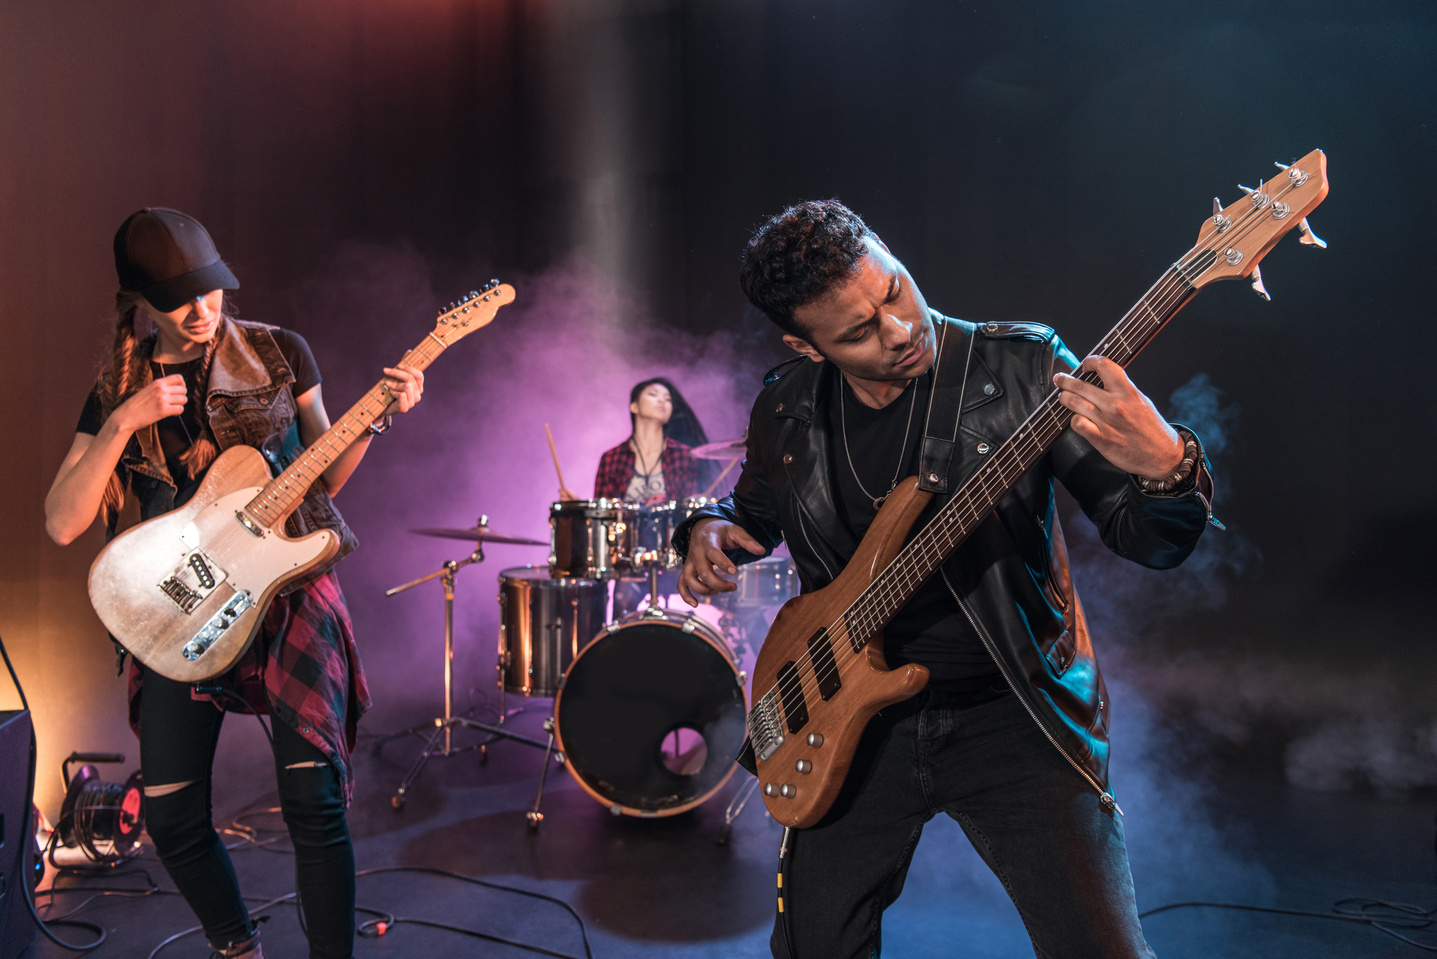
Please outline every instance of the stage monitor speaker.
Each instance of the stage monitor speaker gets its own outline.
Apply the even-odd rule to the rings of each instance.
[[[27,709],[0,711],[0,959],[15,959],[32,942],[36,931],[25,902],[25,884],[31,881],[35,858],[34,834],[26,829],[27,815],[32,799],[27,792],[32,731],[31,715]]]

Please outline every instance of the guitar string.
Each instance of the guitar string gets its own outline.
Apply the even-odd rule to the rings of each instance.
[[[980,520],[997,500],[986,504],[981,499],[976,505],[971,495],[965,497],[964,509],[952,509],[945,507],[944,514],[936,519],[886,567],[884,572],[855,600],[825,632],[833,637],[835,644],[846,639],[842,648],[829,647],[835,661],[831,669],[826,667],[820,675],[820,667],[812,661],[811,652],[803,654],[815,683],[828,679],[833,672],[841,672],[844,665],[858,654],[888,617],[884,618],[878,599],[892,604],[911,583],[894,584],[898,576],[888,576],[890,570],[912,577],[912,560],[919,557],[932,561],[935,557],[941,563],[942,556],[958,545],[954,544],[943,550],[940,541],[939,526],[951,527],[954,521],[961,519],[965,509],[971,521]],[[1034,412],[1024,424],[995,455],[994,460],[976,475],[977,484],[965,484],[965,494],[969,485],[975,486],[983,493],[990,494],[994,491],[988,481],[1003,471],[993,466],[1005,454],[1018,454],[1006,457],[1019,460],[1015,465],[1022,466],[1022,457],[1035,452],[1042,454],[1044,445],[1056,439],[1056,434],[1067,428],[1066,420],[1071,420],[1071,413],[1060,405],[1051,402],[1056,396],[1056,390]],[[1195,265],[1191,261],[1186,263],[1181,259],[1170,269],[1171,277],[1166,274],[1145,294],[1105,340],[1115,339],[1130,354],[1125,362],[1130,362],[1136,353],[1127,341],[1126,332],[1131,332],[1135,324],[1130,322],[1139,307],[1145,308],[1152,314],[1151,301],[1155,289],[1165,299],[1174,292],[1173,280],[1182,280],[1181,270]],[[1260,220],[1262,211],[1268,208],[1264,205],[1242,214],[1238,221],[1245,225],[1229,237],[1224,231],[1223,237],[1229,240],[1243,236],[1252,229],[1255,213]],[[791,681],[781,680],[759,699],[768,706],[772,706],[774,694],[785,695],[793,691]],[[1186,289],[1190,284],[1182,281],[1177,287],[1178,297],[1171,306],[1180,306],[1183,298],[1196,294],[1196,289]],[[811,692],[810,684],[802,674],[803,662],[794,662],[799,674],[801,692]],[[1183,257],[1195,259],[1214,250],[1204,249],[1194,255],[1195,250],[1191,250]],[[1007,489],[1009,480],[1002,480],[997,486],[998,499]],[[1278,198],[1297,185],[1289,183],[1279,191]],[[1052,435],[1047,439],[1038,439],[1038,427]],[[855,649],[852,635],[859,630],[860,642]],[[1038,443],[1037,450],[1023,448],[1032,440]],[[1044,423],[1042,414],[1053,414],[1057,416]],[[1101,342],[1094,352],[1106,352]],[[875,585],[888,588],[874,590]],[[908,569],[900,569],[906,562]]]
[[[286,516],[295,500],[300,499],[327,468],[347,450],[362,432],[362,426],[357,426],[370,412],[370,402],[388,406],[384,399],[391,396],[382,381],[369,390],[324,433],[277,476],[269,480],[243,508],[244,512],[271,529],[275,528],[282,516]],[[236,558],[230,549],[237,544],[244,544],[254,536],[237,521],[227,525],[206,547],[206,552],[222,569]],[[399,362],[417,366],[421,370],[427,368],[442,352],[431,355],[424,350],[431,343],[427,339],[406,354]],[[352,435],[345,437],[337,452],[325,464],[314,451],[323,443],[334,450],[333,436],[343,437],[346,428]],[[314,470],[314,477],[299,488],[293,481],[295,477],[303,478],[305,469]],[[422,359],[422,365],[416,364],[415,359]]]
[[[863,631],[859,636],[871,633],[873,626],[862,608],[866,600],[871,607],[874,598],[885,599],[884,590],[874,587],[886,587],[896,577],[887,575],[888,571],[904,572],[905,558],[912,553],[925,553],[927,544],[920,542],[924,532],[930,532],[940,527],[951,526],[945,520],[964,511],[961,507],[968,506],[967,513],[974,513],[972,490],[986,493],[993,491],[988,481],[993,473],[1000,472],[999,466],[1007,453],[1020,449],[1029,440],[1034,438],[1038,427],[1055,425],[1042,423],[1043,415],[1054,412],[1054,391],[1040,404],[1004,447],[995,453],[995,457],[972,479],[958,495],[965,501],[952,504],[891,562],[882,575],[863,592],[825,632],[837,643],[846,640],[841,648],[831,650],[836,663],[832,669],[825,669],[820,674],[820,667],[812,661],[811,652],[806,657],[814,682],[819,683],[829,678],[834,670],[841,672],[842,666],[860,652],[865,642],[853,649],[852,635],[859,630]],[[812,685],[803,674],[803,663],[795,661],[802,691],[810,693]],[[779,680],[776,686],[781,695],[792,693],[793,687],[791,680]],[[1151,298],[1154,289],[1165,284],[1170,279],[1166,275],[1144,296],[1144,300]],[[1165,297],[1172,293],[1170,289],[1161,294]],[[889,592],[897,594],[903,586]],[[1006,489],[1006,482],[1000,482],[999,486]],[[1129,310],[1129,317],[1135,311]]]
[[[981,520],[997,501],[983,505],[990,494],[1004,495],[1012,478],[1003,478],[1004,467],[1023,467],[1023,456],[1042,453],[1067,426],[1072,414],[1056,402],[1058,390],[1048,395],[1010,438],[931,523],[908,544],[821,635],[831,639],[832,666],[814,664],[811,651],[805,651],[794,663],[799,692],[806,698],[836,673],[841,682],[843,666],[857,657],[886,620],[881,607],[898,602],[911,583],[918,559],[940,562],[958,543],[944,550],[942,541],[955,525]],[[1127,337],[1148,322],[1138,311],[1142,307],[1157,319],[1151,308],[1154,294],[1164,300],[1175,295],[1172,303],[1163,307],[1164,313],[1197,293],[1182,273],[1205,254],[1221,255],[1216,249],[1195,247],[1186,252],[1137,302],[1092,352],[1112,355],[1103,345],[1120,345],[1129,356],[1119,365],[1126,365],[1137,355]],[[1209,238],[1223,237],[1225,247],[1248,236],[1270,209],[1269,203],[1242,213],[1229,230]],[[794,692],[793,679],[780,679],[754,702],[772,706],[776,694],[781,700]],[[1270,200],[1274,202],[1299,185],[1289,179]],[[1091,382],[1098,378],[1087,372],[1078,378]],[[986,495],[975,501],[970,488]],[[859,637],[857,647],[853,638],[856,631]],[[1039,429],[1050,436],[1040,438]]]
[[[871,585],[878,585],[882,579],[888,579],[890,587],[887,591],[881,590],[875,591],[866,604],[868,609],[860,608],[865,605],[865,597],[861,595],[830,628],[836,640],[847,638],[850,640],[849,645],[853,644],[851,637],[855,632],[862,631],[859,636],[870,635],[880,627],[882,622],[887,622],[881,611],[872,608],[882,605],[878,600],[894,605],[901,603],[903,590],[912,584],[912,569],[900,569],[904,564],[905,556],[901,553],[890,565],[881,576],[880,580]],[[995,460],[1002,458],[1000,454],[1011,453],[1030,455],[1033,451],[1022,448],[1031,441],[1038,441],[1039,447],[1036,452],[1041,453],[1043,444],[1047,442],[1046,438],[1040,440],[1036,429],[1041,428],[1050,435],[1055,432],[1060,432],[1067,427],[1063,420],[1071,418],[1071,414],[1064,415],[1065,408],[1059,410],[1050,402],[1046,402],[1034,413],[1052,413],[1057,412],[1057,419],[1051,419],[1047,422],[1041,422],[1042,416],[1029,417],[1034,421],[1031,429],[1027,430],[1026,436],[1022,428],[1015,433],[1011,443],[1005,444],[1009,449],[1001,450],[995,456]],[[939,530],[940,526],[953,526],[952,521],[961,518],[962,510],[955,510],[950,517],[945,509],[945,515],[931,524],[927,532],[931,535],[916,537],[913,545],[914,549],[904,551],[922,555],[926,559],[932,559],[935,553],[944,552],[951,552],[951,547],[946,550],[939,550],[941,544],[935,541],[941,538],[938,534],[942,532],[946,535],[946,530]],[[1122,322],[1108,338],[1117,340],[1131,356],[1136,356],[1126,338],[1125,332],[1130,332],[1131,325],[1127,321]],[[990,493],[988,481],[1003,470],[989,467],[973,479],[981,480],[975,486],[985,493]],[[975,509],[970,495],[965,506],[969,517],[974,520],[982,519],[992,504],[983,504],[983,509]],[[892,585],[899,577],[886,575],[890,569],[900,573],[906,574],[910,577],[909,582]],[[1138,306],[1151,310],[1150,300],[1152,290],[1139,301]],[[828,671],[820,672],[820,667],[814,665],[813,672],[816,678],[823,679],[828,677]],[[1166,296],[1171,294],[1170,278],[1165,277],[1167,284],[1161,281],[1154,287],[1168,285],[1169,289],[1162,291],[1161,295]],[[786,686],[779,682],[775,687],[784,693],[791,692],[791,684]],[[997,492],[1001,495],[1007,488],[1007,482],[1003,481],[998,484]],[[841,657],[845,663],[850,657],[846,649],[840,651],[845,654]],[[1252,217],[1252,211],[1242,216],[1250,224]],[[1179,299],[1189,294],[1188,290],[1179,294]],[[858,652],[867,642],[863,642],[854,652]],[[1101,346],[1093,352],[1105,352]],[[1020,461],[1015,465],[1022,466],[1021,455],[1017,457]],[[1181,268],[1185,265],[1180,262],[1177,266]],[[1279,195],[1286,192],[1286,186]],[[1234,236],[1245,231],[1239,230]],[[1213,252],[1204,249],[1203,253]],[[1025,422],[1024,426],[1029,427],[1029,423]],[[926,538],[928,542],[921,542]],[[1195,289],[1190,293],[1195,294]],[[836,655],[835,659],[841,658]],[[1176,300],[1173,305],[1177,305]],[[1264,208],[1255,208],[1259,210]]]
[[[1060,432],[1067,427],[1066,420],[1070,420],[1072,414],[1055,402],[1056,391],[1047,398],[1045,403],[1040,406],[1039,410],[1035,410],[1035,414],[1042,410],[1049,413],[1056,413],[1056,417],[1045,423],[1039,421],[1043,418],[1039,416],[1030,416],[1030,420],[1034,420],[1033,426],[1042,428],[1050,433]],[[1021,428],[1012,438],[1016,441],[1009,444],[1005,443],[1005,447],[1011,445],[1012,449],[1007,452],[1018,453],[1027,455],[1034,450],[1023,450],[1024,445],[1033,440],[1037,439],[1035,431],[1029,430],[1026,435]],[[1136,353],[1127,343],[1124,335],[1125,329],[1133,325],[1125,322],[1119,324],[1115,331],[1107,339],[1115,338],[1121,341],[1123,346],[1130,354],[1125,362],[1129,362]],[[1257,219],[1262,219],[1261,211],[1266,209],[1266,204],[1262,207],[1255,208],[1242,215],[1248,221],[1241,230],[1235,232],[1235,236],[1244,235],[1252,230],[1254,214],[1257,214]],[[938,548],[941,544],[933,541],[938,538],[935,533],[926,537],[930,542],[926,544],[929,548]],[[1146,307],[1151,313],[1151,307],[1147,300],[1151,298],[1145,295],[1139,302],[1137,306]],[[1179,292],[1179,300],[1186,296],[1195,295],[1196,290]],[[1283,188],[1279,193],[1279,197],[1289,190],[1297,185],[1293,184]],[[1035,451],[1041,454],[1042,448],[1048,440],[1039,440],[1039,448]],[[915,544],[920,546],[926,545],[918,542],[925,537],[921,534],[915,538]],[[874,624],[860,620],[858,625],[870,627]],[[1164,298],[1173,292],[1169,283],[1169,289],[1163,292]],[[973,519],[980,519],[982,514],[986,514],[986,507],[978,515],[974,515]],[[1106,352],[1101,345],[1094,352]],[[853,606],[859,605],[857,600],[846,613],[852,612]],[[1006,482],[1000,484],[1003,488],[1000,492],[1006,491]],[[995,455],[995,459],[1005,451],[1001,449]],[[991,469],[989,474],[998,473],[998,469]],[[993,478],[991,475],[983,477],[984,481]],[[972,513],[972,502],[967,504]],[[934,523],[929,529],[936,528],[938,524]],[[1180,305],[1176,300],[1171,306]],[[1155,330],[1148,336],[1155,335],[1157,331]],[[1022,467],[1024,465],[1020,462],[1015,465]],[[1189,263],[1185,265],[1190,267],[1194,264]],[[1212,252],[1204,249],[1203,253]],[[1026,421],[1024,427],[1029,425]],[[956,513],[951,518],[956,518]],[[1179,267],[1184,266],[1180,262]],[[972,500],[971,496],[967,499]]]

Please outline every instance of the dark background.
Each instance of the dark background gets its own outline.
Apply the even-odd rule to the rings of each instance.
[[[1163,578],[1120,570],[1086,547],[1081,521],[1069,518],[1090,578],[1078,581],[1103,628],[1099,651],[1153,702],[1239,746],[1281,729],[1271,760],[1300,785],[1406,791],[1436,784],[1430,701],[1433,498],[1431,420],[1434,38],[1437,16],[1429,2],[995,4],[840,0],[337,0],[224,4],[0,0],[0,316],[9,346],[6,413],[0,420],[9,484],[0,504],[0,629],[35,703],[45,771],[72,749],[136,749],[123,727],[123,689],[84,593],[84,570],[102,543],[97,530],[63,551],[44,537],[42,502],[109,337],[113,229],[138,206],[172,205],[201,218],[242,281],[241,315],[293,327],[311,339],[334,416],[428,329],[434,309],[496,274],[516,284],[521,300],[432,369],[425,404],[380,441],[339,500],[363,544],[342,569],[380,710],[368,723],[401,725],[438,707],[438,592],[385,601],[382,592],[463,549],[406,536],[411,525],[467,525],[482,511],[506,531],[542,536],[553,480],[539,424],[552,421],[571,484],[584,496],[596,454],[624,436],[626,386],[652,370],[677,376],[715,439],[740,430],[763,368],[784,356],[775,332],[745,307],[735,280],[737,250],[760,218],[799,198],[838,196],[861,212],[915,275],[931,305],[955,316],[1051,322],[1081,355],[1194,240],[1211,206],[1317,146],[1328,152],[1332,195],[1311,219],[1329,251],[1283,242],[1264,263],[1271,304],[1236,283],[1207,289],[1131,368],[1135,379],[1165,412],[1196,374],[1208,379],[1177,399],[1217,439],[1218,510],[1231,532],[1209,536],[1190,570]],[[459,680],[482,693],[492,683],[494,572],[543,555],[495,550],[490,563],[461,584]],[[1302,765],[1343,717],[1376,715],[1389,725],[1373,735],[1406,757],[1397,772],[1363,760],[1361,743],[1317,771]],[[41,781],[42,808],[59,801],[53,776]],[[235,733],[237,756],[255,753],[254,735]]]

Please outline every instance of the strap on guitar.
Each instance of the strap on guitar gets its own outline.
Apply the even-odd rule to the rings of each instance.
[[[952,459],[957,443],[958,431],[976,334],[976,328],[957,320],[938,315],[939,341],[933,372],[934,380],[926,416],[919,463],[919,489],[940,494],[947,494]]]

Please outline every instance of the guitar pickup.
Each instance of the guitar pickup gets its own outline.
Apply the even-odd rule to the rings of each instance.
[[[186,660],[194,661],[204,654],[238,618],[242,613],[253,605],[253,595],[247,590],[241,590],[233,595],[193,638],[182,649],[182,654]]]
[[[185,614],[190,614],[210,595],[217,586],[227,578],[227,573],[201,550],[195,549],[186,554],[179,566],[168,576],[158,584],[158,588]]]
[[[795,663],[790,661],[778,670],[777,685],[788,731],[796,734],[805,726],[809,718],[802,682]]]
[[[809,658],[816,678],[821,699],[828,701],[843,686],[826,628],[820,629],[808,641]]]

